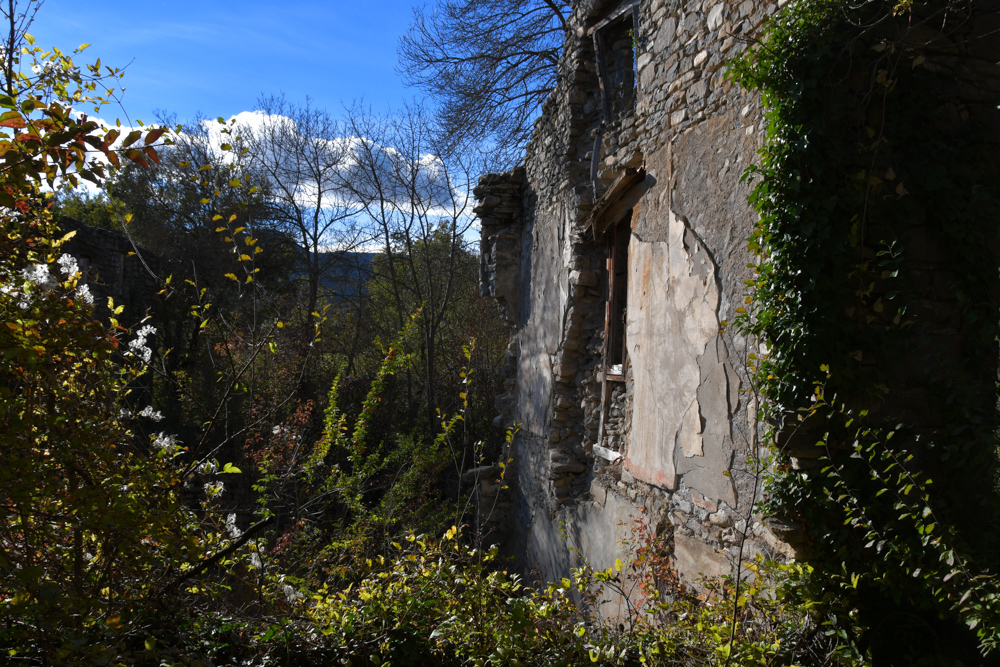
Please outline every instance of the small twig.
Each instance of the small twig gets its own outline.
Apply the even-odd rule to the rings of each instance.
[[[274,518],[273,516],[264,519],[249,527],[246,532],[230,546],[203,560],[201,564],[194,568],[184,573],[165,587],[164,592],[168,591],[175,588],[188,579],[198,576],[202,574],[219,561],[233,553],[245,544],[259,530],[273,522]]]

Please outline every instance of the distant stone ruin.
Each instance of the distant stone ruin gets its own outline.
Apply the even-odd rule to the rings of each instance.
[[[74,236],[61,249],[76,258],[82,274],[81,284],[87,284],[94,298],[96,310],[99,317],[106,320],[108,297],[112,298],[115,304],[124,306],[124,310],[117,318],[124,324],[130,325],[141,320],[157,301],[156,294],[159,289],[156,280],[144,264],[157,261],[151,253],[143,252],[141,258],[135,251],[133,244],[125,235],[115,231],[89,226],[71,218],[63,217],[57,222],[63,234],[75,232]]]

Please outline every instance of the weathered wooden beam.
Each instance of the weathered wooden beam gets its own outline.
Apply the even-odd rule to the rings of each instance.
[[[596,202],[587,225],[591,228],[595,240],[599,239],[608,228],[615,224],[623,217],[625,213],[635,205],[638,193],[633,193],[634,188],[645,180],[646,173],[643,168],[629,168],[625,169],[616,179],[605,194]]]
[[[635,11],[639,4],[639,0],[626,0],[612,11],[603,19],[588,30],[588,35],[592,35],[623,16],[626,12]]]

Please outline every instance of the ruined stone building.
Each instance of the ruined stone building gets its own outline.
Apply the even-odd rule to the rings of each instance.
[[[582,558],[601,568],[613,562],[635,519],[672,522],[674,554],[680,571],[688,575],[728,573],[737,549],[737,513],[749,502],[743,455],[756,436],[755,407],[740,378],[744,342],[721,330],[743,302],[748,259],[745,242],[755,219],[739,176],[758,150],[762,116],[757,102],[725,79],[723,64],[744,47],[741,39],[775,7],[751,0],[742,3],[678,0],[608,2],[589,0],[575,9],[556,89],[541,112],[523,168],[482,178],[476,192],[482,228],[483,282],[517,332],[508,357],[515,370],[503,401],[505,422],[518,424],[510,520],[519,528],[506,537],[530,568],[547,577],[559,576]],[[763,549],[766,528],[756,528]]]
[[[82,274],[81,283],[88,285],[94,298],[97,315],[104,320],[108,316],[107,305],[109,296],[118,305],[124,306],[123,313],[119,317],[122,322],[131,324],[140,321],[157,301],[156,294],[159,288],[155,279],[144,263],[156,262],[157,258],[152,253],[144,252],[141,258],[137,253],[131,241],[123,234],[115,231],[89,226],[64,216],[58,223],[62,233],[76,232],[62,250],[77,259]]]
[[[523,165],[509,172],[484,176],[475,191],[482,228],[482,282],[484,291],[498,301],[512,330],[507,390],[498,402],[504,423],[518,425],[507,480],[511,489],[492,517],[524,569],[552,580],[584,561],[603,569],[613,563],[637,518],[669,535],[677,568],[685,576],[728,574],[741,550],[741,534],[748,529],[744,553],[793,554],[794,536],[779,523],[745,518],[758,487],[756,472],[747,455],[758,448],[757,406],[743,369],[752,344],[724,326],[744,303],[752,258],[745,247],[757,218],[747,201],[752,186],[740,179],[761,145],[765,126],[760,101],[726,79],[725,64],[746,47],[747,39],[779,5],[757,0],[584,0],[574,7],[556,87],[536,123]]]

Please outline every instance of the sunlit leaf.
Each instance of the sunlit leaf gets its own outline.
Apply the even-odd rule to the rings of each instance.
[[[155,142],[166,132],[166,128],[156,128],[149,131],[146,136],[144,142],[147,146]]]
[[[142,132],[139,130],[132,130],[126,137],[123,141],[122,146],[127,147],[134,143],[142,136]]]

